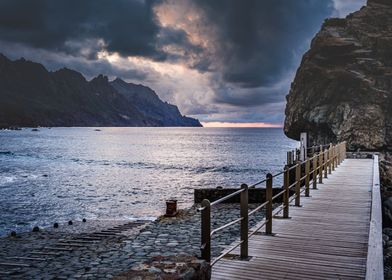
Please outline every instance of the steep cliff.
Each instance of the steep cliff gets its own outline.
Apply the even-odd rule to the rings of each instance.
[[[390,227],[392,233],[392,0],[368,0],[367,5],[343,19],[332,18],[325,21],[319,33],[313,38],[310,50],[304,55],[287,97],[286,116],[284,130],[287,136],[294,139],[298,139],[301,131],[308,132],[311,143],[325,143],[341,141],[348,141],[348,149],[355,150],[379,151],[381,158],[381,176],[383,195],[383,224]],[[388,279],[392,279],[392,255],[388,255],[385,261]]]
[[[21,126],[170,126],[201,126],[197,120],[181,116],[176,106],[164,104],[154,92],[154,101],[147,97],[151,94],[142,86],[137,86],[134,91],[140,98],[131,98],[118,92],[106,76],[100,75],[88,82],[79,72],[64,68],[55,72],[47,71],[43,65],[23,59],[12,61],[0,54],[0,127]],[[163,122],[161,118],[172,119],[174,115],[159,107],[173,106],[178,114],[175,122]]]
[[[348,141],[351,149],[361,149],[383,151],[392,151],[392,131],[391,126],[392,112],[391,108],[392,98],[392,0],[369,0],[367,6],[343,19],[332,18],[325,21],[320,31],[312,41],[310,50],[304,55],[287,98],[286,116],[284,130],[288,137],[298,139],[300,131],[308,131],[312,142]]]
[[[198,120],[188,117],[182,116],[177,106],[162,101],[158,96],[151,88],[141,85],[137,85],[132,83],[128,83],[119,78],[118,78],[110,83],[112,87],[116,89],[121,94],[141,112],[145,115],[149,116],[158,122],[161,126],[201,126]]]

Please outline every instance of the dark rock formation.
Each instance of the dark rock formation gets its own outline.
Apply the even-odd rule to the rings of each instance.
[[[386,0],[369,0],[367,6],[343,19],[329,19],[325,21],[320,31],[312,41],[310,50],[304,55],[287,99],[285,130],[286,135],[297,140],[301,131],[309,132],[311,142],[324,143],[346,140],[352,149],[380,150],[392,150],[392,131],[391,126],[392,110],[390,110],[392,101],[392,1]]]
[[[184,255],[170,256],[165,257],[163,256],[157,256],[144,263],[134,267],[132,269],[112,278],[115,280],[147,279],[156,280],[164,279],[177,280],[183,279],[196,280],[208,280],[211,276],[211,267],[206,261],[200,260],[195,257],[183,254]]]
[[[164,104],[155,93],[155,99],[143,98],[144,94],[148,94],[144,86],[136,86],[134,91],[138,98],[131,98],[118,92],[112,85],[105,76],[100,75],[89,82],[78,72],[64,68],[55,72],[49,72],[41,64],[28,61],[23,59],[12,61],[0,54],[0,127],[8,127],[63,126],[166,126],[170,125],[177,126],[201,126],[197,120],[181,116],[176,106]],[[174,114],[158,107],[162,104],[176,109],[178,114],[176,120]],[[173,120],[170,122],[165,122],[161,119]],[[158,110],[159,118],[154,110]],[[139,104],[140,99],[144,102]]]
[[[151,88],[145,86],[128,83],[118,78],[113,81],[110,84],[131,103],[134,104],[137,109],[145,115],[150,117],[159,122],[160,125],[165,126],[201,126],[198,120],[188,117],[182,116],[177,106],[164,102],[157,95]]]
[[[312,143],[326,143],[347,140],[350,150],[357,150],[380,151],[382,160],[382,179],[385,185],[392,185],[392,168],[390,167],[392,146],[392,69],[392,1],[386,0],[369,0],[367,6],[343,19],[329,19],[325,21],[320,31],[312,41],[310,50],[304,55],[287,99],[286,115],[284,131],[288,137],[298,139],[301,131],[308,132]]]
[[[300,132],[308,132],[311,144],[347,141],[349,150],[379,151],[381,161],[381,175],[383,195],[383,225],[392,227],[392,84],[392,0],[368,0],[367,5],[343,19],[329,19],[325,21],[320,31],[312,41],[310,50],[304,55],[287,99],[286,115],[284,131],[288,137],[299,140]],[[392,277],[392,246],[390,252],[385,255],[385,266],[386,278]]]

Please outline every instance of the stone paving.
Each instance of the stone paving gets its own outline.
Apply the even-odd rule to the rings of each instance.
[[[121,230],[125,221],[116,221],[111,223],[98,221],[89,227],[77,222],[70,226],[59,226],[67,230],[46,230],[22,234],[17,237],[0,238],[0,279],[108,279],[141,263],[155,256],[170,256],[182,253],[200,257],[200,215],[195,206],[189,209],[182,210],[177,217],[170,218],[162,217],[153,222],[140,222]],[[212,229],[216,228],[239,217],[239,204],[222,204],[212,209]],[[218,256],[221,251],[239,237],[239,225],[233,225],[212,237],[212,256]],[[250,227],[261,221],[264,216],[263,210],[249,218]],[[251,210],[258,205],[250,205]],[[21,266],[16,264],[24,264],[29,266]],[[84,226],[84,230],[78,230]],[[93,223],[89,221],[85,224]]]

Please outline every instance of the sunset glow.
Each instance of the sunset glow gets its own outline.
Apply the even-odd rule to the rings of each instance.
[[[234,127],[241,128],[281,128],[284,127],[280,124],[276,124],[259,122],[257,122],[239,123],[231,122],[202,122],[202,125],[205,127],[231,127],[236,128]]]

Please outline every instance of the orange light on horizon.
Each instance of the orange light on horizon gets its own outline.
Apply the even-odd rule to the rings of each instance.
[[[284,127],[280,124],[276,124],[260,122],[237,123],[235,122],[201,122],[204,128],[205,127],[224,127],[243,128],[281,128]]]

